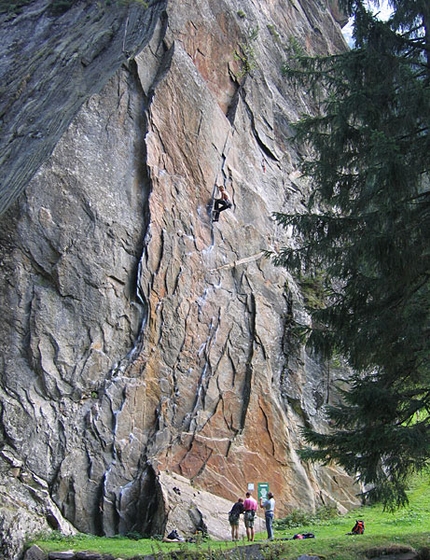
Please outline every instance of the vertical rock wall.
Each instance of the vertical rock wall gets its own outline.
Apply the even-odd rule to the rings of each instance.
[[[2,283],[0,342],[2,346],[0,484],[3,540],[8,533],[29,531],[31,524],[110,535],[123,532],[162,533],[169,521],[170,476],[178,475],[193,487],[231,501],[246,491],[248,483],[268,482],[277,499],[278,517],[297,507],[312,509],[322,504],[336,504],[340,509],[357,504],[352,480],[335,467],[306,466],[298,459],[302,425],[322,425],[321,406],[330,399],[334,373],[305,353],[288,329],[293,319],[305,320],[300,294],[286,271],[273,266],[264,253],[291,241],[270,217],[274,211],[301,211],[307,190],[298,175],[298,155],[291,144],[291,123],[309,103],[306,91],[293,91],[282,77],[281,66],[291,41],[298,41],[311,53],[327,53],[344,48],[343,39],[328,7],[312,1],[188,0],[169,4],[148,46],[112,77],[104,89],[86,102],[23,195],[4,216],[0,226]],[[234,207],[222,213],[218,223],[212,223],[210,214],[217,183],[227,185]],[[210,530],[210,519],[199,509],[197,491],[182,505]]]
[[[157,416],[157,429],[146,450],[154,469],[171,469],[219,495],[231,498],[245,489],[247,483],[269,482],[277,496],[280,515],[293,507],[309,507],[337,501],[349,506],[353,502],[351,485],[338,473],[304,466],[297,457],[300,425],[321,421],[316,409],[329,398],[329,373],[299,348],[288,331],[291,320],[303,312],[296,297],[285,289],[290,280],[285,271],[275,268],[263,253],[288,241],[270,217],[275,210],[300,211],[306,190],[297,180],[297,154],[292,150],[290,124],[307,104],[307,92],[293,92],[283,80],[280,68],[291,40],[313,45],[313,53],[342,48],[342,37],[329,12],[306,4],[242,2],[239,10],[225,2],[193,3],[190,17],[188,10],[172,10],[162,50],[157,51],[163,71],[154,82],[145,79],[146,53],[136,59],[143,88],[151,98],[148,111],[147,160],[152,190],[149,202],[151,217],[142,267],[141,287],[149,307],[148,327],[140,360],[131,366],[130,373],[146,380],[145,421],[148,432],[153,426],[153,414]],[[211,224],[209,212],[216,184],[225,184],[233,199],[233,209],[222,213],[219,223]],[[247,58],[248,73],[242,59]]]

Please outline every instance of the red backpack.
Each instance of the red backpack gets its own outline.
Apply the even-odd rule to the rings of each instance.
[[[362,520],[357,520],[354,526],[351,531],[352,534],[363,534],[365,526],[364,525],[364,521]]]

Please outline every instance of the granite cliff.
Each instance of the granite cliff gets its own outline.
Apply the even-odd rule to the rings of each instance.
[[[198,0],[109,4],[82,1],[53,16],[46,0],[34,0],[17,16],[2,14],[6,40],[0,70],[9,76],[2,93],[2,215],[0,225],[1,306],[0,467],[0,531],[4,558],[20,557],[25,537],[50,528],[68,532],[161,534],[173,526],[189,533],[199,528],[221,539],[228,535],[226,515],[232,500],[245,492],[249,483],[268,482],[277,499],[278,517],[297,507],[312,509],[324,504],[344,510],[358,504],[353,480],[335,466],[305,465],[298,458],[302,425],[325,426],[321,407],[335,397],[335,381],[345,373],[307,353],[291,330],[293,320],[309,321],[303,309],[303,296],[286,270],[275,268],[264,252],[295,241],[271,219],[274,211],[301,211],[310,186],[300,180],[298,154],[291,141],[291,124],[311,103],[306,91],[294,91],[282,77],[281,66],[293,41],[312,53],[337,52],[345,47],[333,5],[315,0]],[[212,224],[211,208],[219,184],[226,185],[234,205]]]

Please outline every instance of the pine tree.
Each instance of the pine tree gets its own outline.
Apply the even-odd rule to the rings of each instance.
[[[302,454],[311,459],[325,461],[335,460],[369,487],[368,495],[393,507],[407,503],[406,489],[409,475],[428,464],[430,456],[430,242],[430,139],[430,2],[426,0],[392,0],[393,14],[387,22],[379,21],[365,6],[362,0],[345,1],[345,10],[354,17],[355,47],[342,54],[313,58],[296,51],[284,69],[289,80],[307,85],[319,101],[317,113],[304,116],[297,124],[297,141],[308,146],[313,154],[303,162],[303,172],[311,181],[312,191],[307,212],[300,215],[275,214],[278,222],[286,227],[293,225],[299,245],[283,249],[275,258],[275,263],[304,276],[318,279],[323,288],[324,304],[310,309],[312,324],[307,343],[317,352],[328,357],[338,353],[345,356],[355,372],[342,404],[327,409],[333,429],[329,434],[321,434],[311,429],[304,430],[305,438],[312,446]]]

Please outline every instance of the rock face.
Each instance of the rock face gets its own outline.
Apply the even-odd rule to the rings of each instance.
[[[4,558],[15,558],[22,549],[24,535],[52,528],[108,535],[137,531],[143,534],[161,534],[172,525],[187,532],[203,527],[218,538],[229,535],[226,516],[215,523],[194,494],[205,492],[205,504],[213,498],[212,511],[226,509],[215,500],[235,501],[251,483],[268,482],[276,498],[278,517],[297,507],[312,509],[326,503],[345,509],[358,504],[352,480],[337,468],[305,465],[298,458],[302,425],[325,426],[321,407],[334,398],[334,380],[344,374],[308,355],[290,330],[293,320],[308,321],[299,291],[286,270],[275,268],[265,253],[292,241],[272,220],[273,211],[301,211],[309,187],[300,181],[297,153],[291,142],[291,124],[310,103],[306,91],[294,91],[282,76],[281,67],[291,42],[298,42],[310,53],[337,52],[345,45],[329,7],[313,1],[190,0],[171,3],[162,14],[160,1],[133,7],[137,45],[145,46],[136,56],[125,56],[118,36],[112,42],[113,53],[87,88],[88,99],[79,98],[80,91],[65,92],[64,106],[55,117],[62,122],[39,152],[23,141],[19,157],[12,151],[4,171],[20,180],[3,183],[4,200],[11,201],[25,178],[41,166],[20,197],[6,211],[0,225],[2,285],[0,339],[3,361],[0,392],[1,427],[0,468],[0,531]],[[219,184],[225,184],[234,204],[215,224],[211,220],[211,207]],[[124,37],[133,19],[119,7],[115,25],[123,20]],[[37,96],[41,127],[53,117]],[[173,497],[172,488],[180,479],[187,489]],[[68,127],[69,119],[78,100],[83,104]],[[56,62],[51,72],[67,80]]]
[[[43,162],[48,157],[84,101],[103,87],[111,75],[145,46],[151,37],[155,25],[166,7],[167,0],[151,0],[145,9],[139,0],[128,2],[96,2],[89,0],[70,1],[66,0],[33,0],[24,9],[12,8],[28,2],[9,2],[11,8],[0,14],[2,37],[0,48],[0,76],[2,87],[0,102],[1,133],[0,140],[0,214],[23,189]]]

